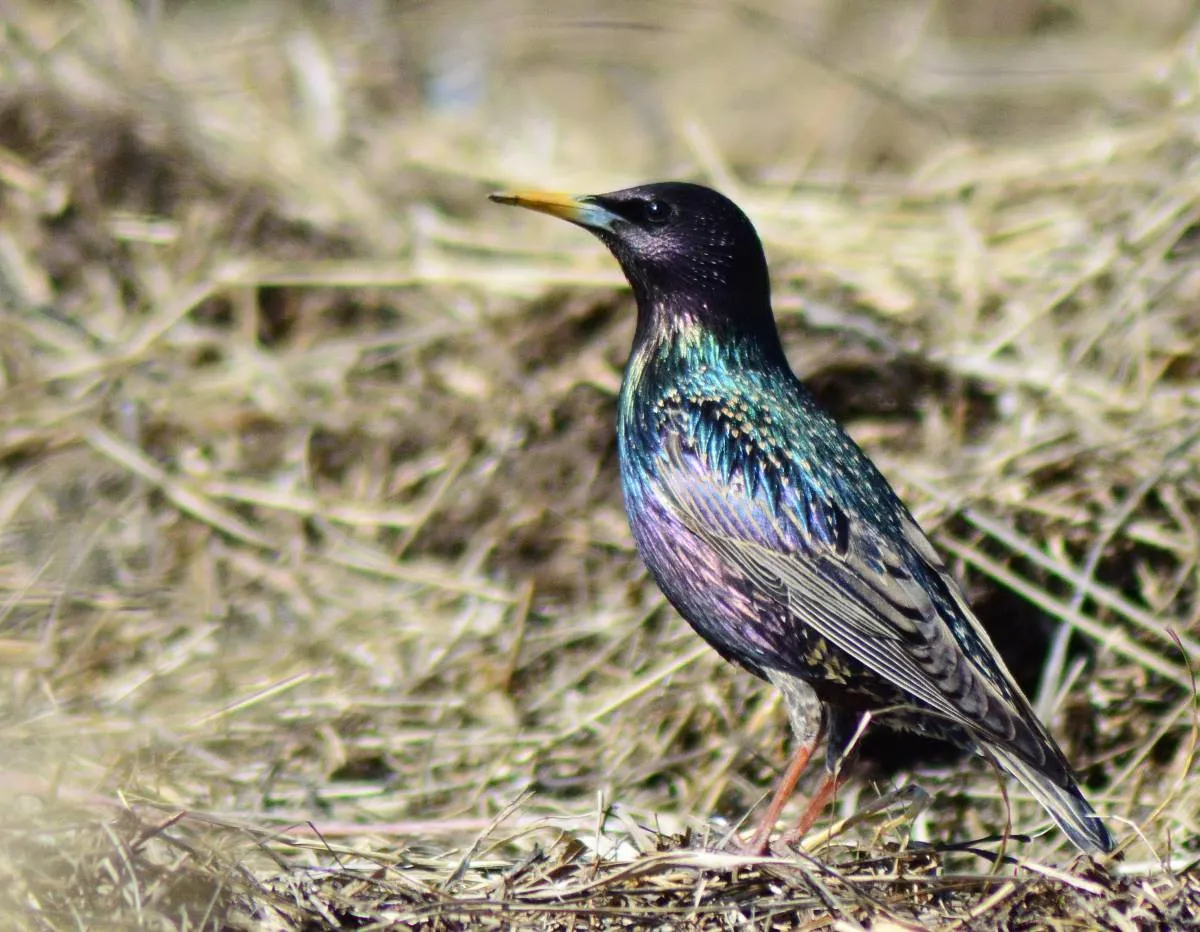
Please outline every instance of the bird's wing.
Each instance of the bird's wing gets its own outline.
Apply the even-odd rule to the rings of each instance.
[[[707,467],[708,459],[676,436],[663,447],[662,489],[690,531],[714,547],[754,585],[789,607],[792,616],[931,710],[993,740],[1013,743],[1035,761],[1046,760],[1045,733],[919,526],[897,502],[901,534],[887,534],[867,516],[846,509],[800,482],[770,488],[768,483],[730,477]]]

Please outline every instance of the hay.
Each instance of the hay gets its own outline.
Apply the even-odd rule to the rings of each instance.
[[[987,5],[851,4],[673,7],[671,23],[619,6],[566,5],[554,18],[516,1],[491,4],[175,5],[100,1],[80,6],[11,2],[0,38],[0,524],[2,785],[11,801],[0,840],[0,916],[13,928],[626,927],[1175,929],[1198,923],[1195,667],[1200,659],[1200,321],[1195,232],[1200,206],[1195,34],[1180,3],[1069,14],[1016,3],[983,22]],[[781,322],[794,364],[878,461],[933,534],[1126,847],[1123,861],[1081,861],[1031,800],[980,763],[871,736],[832,817],[795,858],[748,859],[713,851],[767,790],[786,753],[786,719],[774,696],[704,648],[642,576],[620,509],[612,426],[615,392],[633,321],[612,260],[578,231],[488,208],[486,191],[517,182],[598,190],[661,175],[718,182],[751,210],[771,252]]]

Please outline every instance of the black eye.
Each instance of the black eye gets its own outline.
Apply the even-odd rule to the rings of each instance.
[[[672,206],[665,201],[654,199],[643,202],[642,209],[644,218],[648,223],[655,224],[660,224],[668,220],[674,212]]]

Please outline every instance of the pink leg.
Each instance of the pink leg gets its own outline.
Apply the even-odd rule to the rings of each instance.
[[[766,812],[750,842],[743,847],[746,853],[761,856],[768,854],[770,850],[769,841],[770,835],[785,805],[793,793],[797,783],[807,766],[815,749],[819,735],[814,740],[797,748],[792,757],[787,768],[779,782]],[[826,799],[821,801],[817,813],[832,792],[832,787],[826,794]],[[817,796],[812,802],[817,802]],[[816,814],[811,817],[815,820]]]
[[[790,845],[800,840],[806,835],[833,797],[840,784],[839,775],[827,773],[811,797],[808,805],[792,830],[786,833],[781,840],[783,844]]]

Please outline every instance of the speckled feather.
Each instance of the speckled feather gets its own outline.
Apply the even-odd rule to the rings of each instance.
[[[703,335],[694,340],[649,341],[639,345],[621,396],[619,440],[626,505],[640,550],[669,599],[723,655],[760,675],[772,669],[809,681],[824,701],[858,710],[908,705],[892,714],[892,723],[943,736],[949,725],[970,723],[998,741],[1015,742],[1040,765],[1066,766],[1045,753],[1045,735],[1011,714],[1010,707],[1021,699],[980,628],[960,610],[957,590],[912,518],[878,471],[786,368],[756,359],[753,344],[737,348]],[[941,714],[926,723],[925,708]]]
[[[1034,713],[927,538],[880,472],[792,373],[780,344],[770,306],[766,264],[757,235],[743,213],[723,196],[701,186],[666,183],[584,198],[589,221],[559,213],[593,230],[613,251],[634,288],[639,320],[619,402],[618,441],[626,507],[639,551],[668,600],[721,655],[782,687],[797,736],[813,735],[811,691],[830,709],[830,762],[842,755],[862,712],[872,711],[874,720],[983,751],[1020,779],[1083,850],[1110,851],[1114,841],[1079,790],[1070,766]]]

